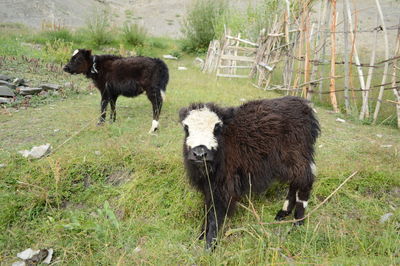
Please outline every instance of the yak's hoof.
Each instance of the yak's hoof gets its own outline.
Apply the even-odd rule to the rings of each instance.
[[[103,120],[99,120],[96,125],[99,126],[100,126],[104,125],[105,121]]]
[[[299,220],[301,221],[297,221],[293,223],[293,226],[297,227],[298,226],[302,226],[304,224],[304,220]]]
[[[276,221],[280,221],[282,220],[290,214],[288,211],[280,210],[276,215],[275,219]]]
[[[155,120],[152,121],[152,126],[150,130],[149,129],[149,134],[156,135],[153,133],[158,130],[159,122]]]

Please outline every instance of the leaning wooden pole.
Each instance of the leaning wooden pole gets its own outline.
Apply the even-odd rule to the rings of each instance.
[[[379,0],[375,0],[377,8],[380,18],[384,36],[385,58],[386,62],[384,64],[384,69],[380,88],[376,106],[375,111],[373,117],[373,124],[375,124],[377,120],[380,109],[383,96],[384,92],[384,88],[385,86],[388,69],[389,63],[388,58],[389,60],[389,51],[388,36],[381,7]]]
[[[368,99],[366,96],[365,83],[363,71],[361,65],[360,59],[359,58],[357,49],[356,45],[356,41],[355,30],[353,31],[354,30],[350,31],[352,40],[352,55],[354,55],[354,59],[357,66],[357,70],[359,78],[359,80],[362,92],[363,100],[362,106],[367,110],[368,108]],[[350,28],[353,28],[352,18],[350,7],[348,0],[344,0],[346,1],[347,11],[348,20]],[[356,24],[355,26],[354,28],[356,28]],[[356,18],[355,21],[357,21]]]
[[[343,13],[344,39],[344,73],[344,95],[346,114],[350,114],[351,110],[350,109],[349,88],[349,55],[348,36],[349,26],[347,14],[347,9],[348,9],[347,5],[347,1],[344,1]]]
[[[336,96],[335,89],[336,91],[335,82],[335,69],[336,63],[335,65],[336,59],[336,33],[335,35],[336,29],[336,0],[332,0],[332,12],[331,33],[331,58],[330,85],[329,90],[330,88],[330,96],[331,102],[333,109],[335,112],[339,112]]]
[[[393,63],[392,83],[393,92],[395,97],[396,104],[397,118],[397,125],[400,130],[400,91],[396,86],[396,82],[397,84],[396,78],[397,70],[400,69],[400,68],[397,64],[398,60],[396,59],[391,63]],[[400,55],[400,22],[399,20],[396,42],[396,46],[394,56],[396,58]]]

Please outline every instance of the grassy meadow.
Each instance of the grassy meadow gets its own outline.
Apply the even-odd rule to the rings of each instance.
[[[167,61],[170,71],[170,81],[160,120],[160,131],[155,135],[148,135],[152,119],[151,104],[144,95],[132,99],[120,97],[117,104],[117,122],[96,127],[100,106],[100,95],[83,76],[71,76],[59,70],[65,52],[58,53],[22,43],[33,43],[25,33],[17,37],[0,39],[0,73],[28,79],[33,83],[51,82],[61,84],[72,83],[56,97],[34,97],[28,105],[19,98],[19,104],[0,108],[0,164],[5,164],[0,169],[0,265],[8,265],[17,260],[16,254],[27,248],[53,248],[55,252],[53,262],[62,265],[133,265],[138,264],[161,265],[259,265],[274,264],[394,265],[400,263],[400,130],[391,127],[364,125],[343,115],[335,114],[325,107],[316,105],[317,114],[323,131],[316,145],[316,162],[318,174],[309,203],[309,211],[319,204],[353,172],[358,171],[330,200],[308,218],[303,227],[295,228],[290,224],[263,225],[259,222],[271,222],[282,206],[288,186],[275,184],[264,194],[243,198],[234,216],[226,221],[216,250],[212,253],[204,251],[204,242],[197,239],[204,214],[201,195],[189,186],[182,163],[181,149],[184,134],[178,122],[178,112],[180,108],[196,101],[214,101],[224,106],[239,105],[245,100],[279,97],[277,93],[263,91],[252,86],[249,80],[217,79],[212,75],[203,74],[194,63],[195,56],[184,54],[176,61]],[[152,39],[135,51],[151,56],[178,53],[177,40]],[[27,160],[16,152],[49,142],[54,149],[49,156],[39,160]],[[68,54],[83,44],[71,41],[55,51],[69,48]],[[387,213],[394,213],[386,222],[380,223],[381,216]],[[346,119],[346,123],[335,122],[338,117]],[[178,66],[185,66],[189,70],[179,71]],[[95,48],[96,53],[102,52],[101,48]]]

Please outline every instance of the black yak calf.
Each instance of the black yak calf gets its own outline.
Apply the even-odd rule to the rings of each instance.
[[[166,65],[161,59],[140,56],[123,58],[119,56],[109,55],[92,55],[91,50],[79,49],[74,52],[70,60],[64,67],[64,71],[73,74],[83,74],[88,78],[92,79],[99,90],[101,94],[101,116],[99,122],[100,124],[104,122],[106,117],[106,109],[109,102],[112,110],[110,116],[111,121],[115,121],[116,117],[116,103],[118,96],[135,97],[145,92],[153,107],[153,119],[150,134],[158,129],[158,121],[164,98],[167,84],[169,80],[169,73]]]
[[[203,227],[201,237],[206,236],[206,249],[213,248],[217,236],[218,230],[223,224],[225,215],[231,215],[235,207],[235,203],[246,193],[250,191],[258,193],[265,191],[273,180],[289,183],[289,192],[281,210],[276,214],[276,220],[280,220],[289,215],[295,208],[294,217],[298,219],[303,218],[314,180],[315,166],[313,157],[314,151],[314,145],[320,132],[319,124],[314,115],[313,111],[303,99],[296,97],[285,97],[277,99],[251,101],[238,107],[222,108],[212,103],[197,103],[181,109],[179,113],[181,122],[185,131],[185,138],[183,146],[183,154],[185,167],[191,184],[204,194],[207,217]]]

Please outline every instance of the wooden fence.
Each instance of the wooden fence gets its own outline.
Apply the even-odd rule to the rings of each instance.
[[[298,95],[313,101],[322,99],[323,95],[329,95],[329,101],[334,111],[339,112],[342,105],[345,112],[349,114],[357,113],[360,120],[370,119],[375,124],[379,116],[382,104],[395,106],[398,127],[400,128],[400,82],[398,74],[400,67],[398,61],[400,57],[400,25],[386,26],[379,0],[375,0],[375,8],[377,12],[376,27],[361,30],[357,24],[359,11],[350,5],[349,0],[342,0],[342,13],[339,21],[336,5],[336,0],[321,0],[316,16],[311,16],[311,1],[303,0],[295,11],[289,1],[285,1],[286,5],[267,30],[262,31],[256,43],[243,39],[239,33],[236,38],[227,33],[221,40],[214,40],[210,44],[203,70],[209,73],[215,72],[217,77],[240,78],[251,78],[255,80],[254,86],[267,90],[278,90],[283,91],[288,95]],[[361,62],[358,48],[360,40],[356,38],[360,34],[371,34],[374,41],[367,51],[369,55],[369,63]],[[389,31],[396,31],[394,51],[389,50]],[[282,74],[278,85],[272,83],[272,73],[279,68]],[[378,44],[383,47],[384,54],[378,54]],[[393,93],[391,98],[384,92],[390,89]],[[342,41],[338,46],[337,39],[339,35]],[[343,97],[337,97],[337,93],[344,93]],[[338,87],[337,80],[344,84]],[[376,62],[379,55],[381,62]],[[355,100],[359,94],[360,101]]]

